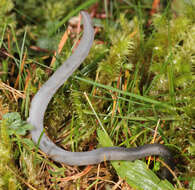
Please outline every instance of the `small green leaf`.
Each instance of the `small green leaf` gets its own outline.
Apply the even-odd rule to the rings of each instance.
[[[22,143],[28,146],[29,149],[30,147],[30,151],[31,150],[35,148],[35,145],[31,139],[23,138],[20,139]]]
[[[22,120],[20,114],[16,112],[11,112],[13,113],[8,113],[3,116],[3,120],[6,120],[6,124],[8,127],[8,134],[11,135],[15,135],[13,134],[20,135],[26,135],[27,131],[31,130],[32,128],[33,130],[33,126],[29,124]]]
[[[8,113],[4,115],[3,114],[3,119],[6,119],[7,121],[7,122],[11,123],[17,120],[21,120],[20,114],[16,112],[11,112],[13,113]]]

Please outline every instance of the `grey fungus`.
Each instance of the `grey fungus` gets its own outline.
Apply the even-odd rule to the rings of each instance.
[[[44,128],[43,127],[44,114],[51,99],[58,89],[73,73],[80,65],[87,56],[89,52],[93,42],[94,38],[94,30],[92,26],[92,22],[89,14],[85,12],[81,12],[83,20],[84,28],[83,35],[78,46],[74,52],[54,73],[48,80],[40,89],[33,98],[31,103],[28,122],[35,127],[31,132],[33,141],[37,144],[39,141],[39,148],[55,161],[64,163],[70,165],[75,165],[79,166],[84,165],[97,164],[105,160],[129,160],[131,161],[152,155],[157,155],[162,156],[169,165],[171,164],[172,155],[166,146],[159,144],[148,144],[138,147],[134,148],[112,147],[108,147],[96,149],[91,151],[81,152],[73,152],[67,151],[59,147],[49,139],[45,133],[42,134]]]

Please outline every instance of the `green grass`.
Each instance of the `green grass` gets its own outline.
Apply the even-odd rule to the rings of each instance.
[[[117,182],[120,188],[151,189],[193,189],[195,184],[194,167],[195,144],[194,140],[195,110],[195,48],[195,22],[194,3],[179,1],[162,5],[155,15],[151,16],[150,12],[153,1],[106,1],[88,0],[84,2],[79,0],[65,2],[61,0],[57,1],[49,0],[45,3],[30,0],[8,1],[3,0],[0,6],[0,85],[1,89],[0,94],[0,140],[0,189],[61,189],[88,189],[113,188]],[[98,30],[90,53],[79,69],[74,74],[58,91],[50,103],[47,110],[44,123],[46,132],[56,144],[70,151],[82,151],[107,146],[115,146],[134,147],[153,142],[162,143],[174,150],[174,158],[176,165],[173,181],[161,180],[156,174],[162,166],[158,159],[144,159],[133,162],[107,162],[89,169],[86,173],[87,167],[73,167],[54,162],[50,159],[35,146],[28,134],[32,126],[25,123],[28,116],[30,102],[32,97],[56,69],[70,54],[75,43],[73,39],[78,39],[79,35],[72,30],[61,54],[57,55],[57,60],[54,66],[50,66],[51,59],[68,24],[68,20],[79,13],[83,9],[100,14],[103,9],[107,18],[93,18],[94,25]],[[75,176],[75,180],[68,180],[70,176]],[[18,85],[14,85],[18,76],[19,78]],[[157,129],[157,136],[153,135]]]

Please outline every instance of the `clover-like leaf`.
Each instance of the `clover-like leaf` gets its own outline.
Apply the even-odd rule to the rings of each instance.
[[[22,120],[20,114],[16,112],[11,112],[13,113],[8,113],[3,116],[3,120],[6,120],[6,124],[8,127],[8,134],[11,135],[26,135],[27,131],[31,130],[33,127],[33,126],[29,124],[25,121]]]

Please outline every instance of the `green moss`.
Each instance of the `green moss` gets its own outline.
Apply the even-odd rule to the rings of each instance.
[[[1,140],[0,145],[0,158],[1,156],[0,163],[0,177],[1,175],[0,182],[0,189],[5,190],[17,190],[21,188],[20,184],[18,181],[16,176],[15,176],[17,169],[15,166],[14,161],[14,154],[12,150],[12,147],[13,145],[8,134],[7,127],[9,127],[5,124],[7,123],[6,120],[3,120],[0,125],[0,136]]]
[[[107,1],[100,1],[88,11],[94,10],[99,14],[105,8],[107,16],[104,20],[97,17],[93,19],[96,29],[96,37],[89,55],[74,74],[55,95],[50,103],[45,116],[45,127],[50,137],[56,139],[59,144],[68,150],[77,151],[88,150],[92,147],[98,147],[96,133],[97,129],[101,129],[100,122],[114,145],[127,147],[143,145],[152,141],[156,127],[158,125],[157,142],[162,142],[179,151],[175,154],[177,160],[175,172],[181,183],[185,186],[184,180],[188,180],[193,187],[193,170],[194,162],[191,158],[194,154],[194,141],[192,136],[195,114],[194,108],[195,80],[195,14],[194,7],[187,1],[162,1],[156,15],[151,16],[149,12],[153,1],[109,1],[110,4],[103,3]],[[15,100],[16,94],[4,88],[1,94],[6,99],[10,106],[17,105],[14,109],[23,113],[22,105],[33,96],[59,65],[71,54],[74,35],[71,34],[60,55],[57,55],[57,60],[52,69],[48,68],[54,51],[57,47],[65,29],[62,25],[67,19],[69,15],[75,15],[75,10],[82,7],[83,2],[79,0],[58,1],[50,0],[46,2],[34,0],[23,1],[19,0],[7,1],[3,0],[0,6],[0,31],[4,30],[0,44],[1,48],[0,57],[3,63],[2,68],[3,72],[2,78],[7,85],[14,87],[14,83],[19,72],[19,66],[23,57],[21,47],[25,48],[26,58],[21,79],[22,83],[19,90],[27,96],[26,100],[20,98]],[[31,140],[24,137],[17,137],[16,132],[26,134],[26,128],[18,129],[9,136],[6,129],[10,126],[2,122],[0,127],[1,133],[0,152],[3,156],[0,162],[0,174],[4,177],[0,178],[0,187],[7,189],[17,189],[21,186],[13,171],[38,189],[55,189],[69,187],[63,182],[57,182],[56,178],[72,176],[73,168],[51,162],[37,152]],[[72,181],[69,184],[85,189],[82,184],[93,185],[94,181],[87,181],[89,176],[97,175],[95,169],[88,175],[84,176],[78,180]],[[107,168],[102,168],[105,173],[100,173],[100,177],[108,175],[110,180],[117,182],[117,174]],[[10,34],[11,44],[7,40],[6,31],[8,25],[13,26]],[[134,179],[131,183],[136,184],[147,179],[140,174],[138,180]],[[86,92],[97,115],[92,110],[83,92]],[[128,173],[128,167],[124,167],[119,175],[124,177],[123,173]],[[32,49],[37,46],[50,51],[44,51],[38,48]],[[154,169],[161,167],[158,161]],[[29,88],[30,98],[26,92],[27,87]],[[91,3],[96,1],[89,0],[83,3]],[[29,112],[27,103],[25,113]],[[6,171],[7,164],[11,170]],[[16,20],[18,28],[14,28]],[[25,30],[26,38],[22,37]],[[131,163],[133,168],[137,164]],[[22,46],[23,40],[26,44]],[[167,2],[169,6],[165,8]]]
[[[109,53],[104,60],[101,61],[97,70],[99,77],[100,84],[101,83],[106,84],[110,84],[115,81],[117,81],[119,76],[120,76],[120,72],[124,71],[125,67],[124,65],[128,62],[128,57],[129,57],[134,54],[135,47],[135,43],[132,39],[131,35],[130,35],[132,31],[130,28],[131,25],[127,21],[124,16],[125,15],[121,15],[119,21],[121,25],[121,30],[118,29],[109,25],[109,28],[105,27],[106,32],[109,33],[110,44]]]
[[[0,7],[0,35],[1,35],[3,31],[6,26],[13,27],[15,27],[16,23],[15,19],[15,15],[12,13],[11,12],[14,7],[13,1],[11,0],[1,0]]]

